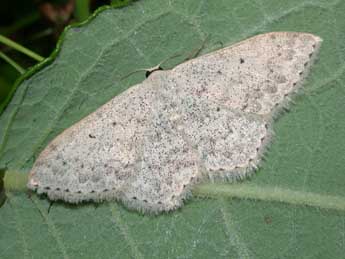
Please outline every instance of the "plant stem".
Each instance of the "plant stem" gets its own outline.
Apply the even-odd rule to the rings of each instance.
[[[76,0],[75,4],[75,8],[74,15],[77,20],[81,22],[82,21],[86,20],[89,17],[90,13],[90,7],[89,9],[90,4],[90,0]]]
[[[208,183],[196,186],[192,191],[194,195],[201,197],[206,197],[237,198],[258,200],[267,201],[274,201],[297,205],[316,207],[323,209],[333,209],[341,211],[345,211],[345,198],[341,196],[336,196],[302,191],[292,190],[285,188],[262,186],[258,186],[250,184],[206,184]]]
[[[13,48],[18,51],[19,51],[36,60],[40,62],[44,60],[44,58],[36,53],[15,42],[8,38],[2,35],[0,35],[0,43],[2,43],[8,46]]]
[[[4,53],[0,51],[0,58],[1,58],[11,65],[12,66],[21,74],[25,73],[25,69],[21,67],[21,66],[8,56]]]

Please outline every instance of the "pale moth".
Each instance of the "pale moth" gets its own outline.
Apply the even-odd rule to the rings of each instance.
[[[181,206],[195,184],[204,181],[224,180],[233,181],[247,177],[258,165],[271,138],[273,118],[288,104],[291,95],[299,89],[319,48],[322,40],[317,36],[307,33],[285,32],[274,32],[256,36],[233,45],[183,63],[168,71],[155,71],[145,81],[130,88],[57,136],[43,151],[34,164],[29,177],[28,187],[40,193],[46,193],[51,200],[61,200],[72,203],[87,201],[120,200],[128,207],[142,211],[155,213],[173,210]]]

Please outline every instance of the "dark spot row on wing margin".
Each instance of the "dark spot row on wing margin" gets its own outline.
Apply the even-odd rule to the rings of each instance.
[[[74,193],[76,194],[82,194],[82,191],[79,190]],[[44,187],[44,190],[51,190],[51,188],[47,186],[48,187]],[[55,187],[55,191],[61,191],[61,190],[58,186],[56,189]],[[102,190],[102,192],[106,192],[110,191],[109,189],[106,189]],[[71,191],[68,189],[66,189],[64,190],[63,191],[67,193]],[[133,200],[138,200],[136,196],[132,197]],[[96,191],[95,190],[91,190],[90,193],[96,193]],[[149,202],[145,199],[143,200],[141,200],[145,203]],[[156,203],[160,205],[163,203],[160,201],[159,201]],[[172,195],[171,199],[174,199],[175,197],[175,195]],[[191,177],[190,180],[191,181],[196,177]],[[183,186],[184,189],[188,186],[184,185]],[[115,187],[111,189],[113,190],[117,189],[115,188]]]

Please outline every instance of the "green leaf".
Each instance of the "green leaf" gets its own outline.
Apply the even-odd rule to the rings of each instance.
[[[239,184],[206,184],[195,189],[195,194],[204,198],[192,198],[178,211],[157,216],[145,216],[127,210],[119,203],[87,204],[73,206],[55,202],[51,207],[48,200],[20,192],[7,192],[7,200],[0,210],[0,258],[240,258],[342,258],[345,252],[345,176],[344,171],[345,155],[345,33],[345,2],[332,0],[307,1],[297,0],[218,1],[176,0],[165,1],[143,0],[121,9],[107,9],[97,13],[95,18],[81,26],[68,29],[58,45],[58,51],[42,65],[35,68],[23,78],[11,102],[0,118],[0,167],[8,168],[7,176],[13,171],[27,173],[35,158],[52,138],[114,96],[144,79],[144,74],[135,74],[121,81],[121,77],[139,68],[151,67],[177,53],[184,53],[182,57],[172,60],[166,67],[173,67],[203,44],[204,39],[209,36],[202,53],[219,48],[220,44],[229,45],[259,33],[273,31],[300,31],[313,33],[323,38],[319,60],[313,67],[302,94],[297,97],[289,112],[283,115],[274,125],[276,136],[261,168],[251,179]]]

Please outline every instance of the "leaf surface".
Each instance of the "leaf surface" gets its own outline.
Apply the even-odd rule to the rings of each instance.
[[[205,198],[191,198],[181,210],[158,216],[144,216],[127,210],[118,203],[86,204],[77,206],[55,203],[49,208],[49,201],[22,193],[8,192],[6,202],[0,209],[0,258],[237,258],[342,258],[345,252],[345,176],[344,172],[345,156],[345,64],[344,1],[259,0],[251,1],[143,0],[121,9],[106,9],[96,14],[94,19],[84,25],[68,29],[58,45],[58,50],[45,64],[35,68],[20,84],[11,102],[0,118],[0,168],[5,167],[12,171],[28,173],[36,157],[49,141],[62,131],[76,122],[122,91],[144,79],[144,73],[139,73],[122,80],[120,78],[137,69],[151,67],[179,52],[184,55],[167,63],[165,68],[171,68],[199,48],[208,36],[203,53],[234,43],[260,33],[272,31],[294,31],[311,32],[324,39],[319,58],[304,85],[304,92],[297,96],[289,112],[280,117],[274,125],[276,135],[260,170],[249,180],[239,184],[206,184],[197,188],[194,193]]]

